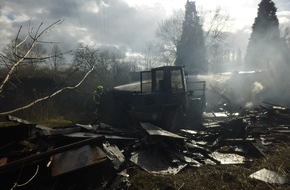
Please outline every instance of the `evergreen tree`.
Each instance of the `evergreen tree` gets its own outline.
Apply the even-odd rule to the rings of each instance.
[[[257,16],[252,27],[252,33],[249,41],[245,58],[245,63],[249,65],[249,67],[257,69],[261,69],[267,67],[273,63],[278,64],[287,61],[288,57],[286,43],[284,39],[280,38],[279,23],[278,19],[276,15],[277,9],[274,2],[271,0],[262,0],[259,5]]]
[[[185,18],[183,22],[182,34],[180,40],[177,45],[177,48],[175,65],[184,65],[186,70],[195,72],[200,73],[206,73],[208,70],[208,63],[206,59],[206,50],[205,43],[202,26],[201,26],[199,17],[197,14],[195,3],[188,0],[185,7],[186,9],[185,14]]]

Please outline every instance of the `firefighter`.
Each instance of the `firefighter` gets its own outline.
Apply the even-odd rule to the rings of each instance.
[[[99,115],[100,103],[101,97],[103,93],[103,86],[99,85],[94,92],[94,94],[93,99],[95,103],[96,109],[94,113],[98,116]]]

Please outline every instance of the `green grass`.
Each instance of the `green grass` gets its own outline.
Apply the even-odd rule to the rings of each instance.
[[[61,117],[57,118],[51,118],[36,122],[38,123],[38,124],[53,128],[54,127],[65,127],[70,126],[74,123],[72,121],[65,119]]]
[[[0,120],[0,127],[8,127],[17,126],[20,124],[15,122],[9,121],[1,122]]]

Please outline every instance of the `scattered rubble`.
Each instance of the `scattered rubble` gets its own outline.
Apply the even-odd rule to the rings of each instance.
[[[51,127],[29,122],[16,117],[9,116],[7,122],[0,123],[1,142],[0,147],[0,189],[35,189],[34,187],[53,189],[79,189],[122,189],[130,187],[128,168],[137,166],[152,174],[173,175],[188,167],[198,168],[203,165],[245,164],[264,157],[274,144],[289,142],[290,120],[290,109],[267,104],[262,106],[257,110],[240,114],[224,114],[208,113],[204,115],[203,130],[183,129],[175,133],[163,129],[150,123],[141,123],[134,128],[134,132],[117,129],[105,124],[95,125],[88,125],[74,124],[67,126],[57,126]],[[287,180],[272,171],[264,169],[249,176],[269,183],[286,184]]]
[[[272,171],[264,168],[250,175],[249,177],[255,179],[268,183],[273,183],[282,184],[280,185],[287,183],[287,178],[284,176],[273,171]]]

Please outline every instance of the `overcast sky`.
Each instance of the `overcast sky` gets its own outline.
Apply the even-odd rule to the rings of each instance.
[[[109,44],[115,44],[139,49],[143,47],[145,43],[153,39],[155,35],[155,30],[158,22],[165,19],[171,15],[173,10],[183,9],[187,0],[82,0],[3,0],[0,3],[0,47],[1,50],[6,43],[15,36],[20,26],[27,26],[30,19],[31,25],[36,26],[43,22],[47,25],[59,19],[64,19],[63,23],[45,36],[47,41],[59,41],[63,50],[74,49],[79,42],[92,45]],[[204,9],[213,9],[217,6],[221,7],[223,11],[227,12],[231,18],[227,30],[239,34],[239,38],[234,37],[231,42],[236,46],[245,46],[255,17],[256,17],[258,5],[261,0],[195,0],[196,4]],[[275,0],[280,24],[286,24],[290,26],[290,0]],[[23,34],[27,34],[27,29],[23,28]]]

